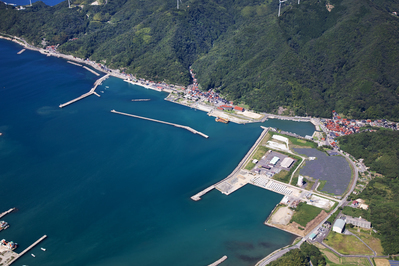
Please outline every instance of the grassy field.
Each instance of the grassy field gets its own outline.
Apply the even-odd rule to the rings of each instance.
[[[288,183],[290,178],[289,172],[285,170],[280,171],[277,175],[276,173],[273,177],[273,179],[286,183]]]
[[[294,148],[298,148],[298,147],[302,148],[306,147],[311,148],[317,148],[317,144],[315,142],[306,140],[300,139],[286,135],[282,134],[274,133],[273,131],[272,135],[279,135],[288,138],[289,142],[290,149]]]
[[[269,134],[268,132],[261,141],[259,145],[265,145],[267,142],[268,141],[270,140],[271,136],[270,132]]]
[[[326,180],[320,180],[320,183],[318,187],[317,188],[318,191],[321,191],[324,187],[327,182]]]
[[[295,222],[299,224],[304,227],[306,227],[307,223],[314,219],[322,210],[322,209],[300,202],[302,203],[299,203],[292,218],[290,222]]]
[[[376,252],[377,252],[377,255],[383,255],[383,249],[381,245],[381,240],[375,237],[371,230],[360,229],[359,233],[357,228],[350,228],[349,230],[353,233],[357,235],[359,237],[369,246]]]
[[[314,245],[320,250],[326,259],[327,265],[328,266],[349,265],[368,266],[370,265],[368,260],[366,259],[368,258],[350,258],[337,256],[337,255],[322,245],[316,242]]]
[[[330,216],[327,221],[329,221],[333,226],[333,222],[334,222],[336,217],[337,217],[340,212],[339,208],[335,213]]]
[[[298,175],[296,174],[295,174],[291,181],[291,185],[293,185],[297,186],[298,179]]]
[[[369,210],[365,210],[358,208],[354,208],[347,206],[346,205],[343,209],[343,214],[348,215],[354,217],[358,217],[360,216],[365,219],[368,220],[370,219],[370,208]]]
[[[253,161],[253,159],[259,160],[263,157],[262,156],[266,154],[266,153],[269,149],[267,147],[263,146],[258,146],[254,154],[247,164],[245,168],[247,170],[252,170],[255,165],[252,161]]]
[[[366,247],[363,243],[354,236],[352,235],[345,235],[336,233],[331,231],[327,237],[325,238],[324,243],[330,246],[340,253],[346,255],[373,255],[373,254],[370,249]]]
[[[307,184],[305,189],[307,190],[311,190],[311,189],[313,186],[315,182],[307,180],[306,182]]]

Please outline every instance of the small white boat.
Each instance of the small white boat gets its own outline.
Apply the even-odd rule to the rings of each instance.
[[[46,251],[46,249],[45,248],[41,248],[42,251]]]
[[[33,256],[31,257],[35,257],[35,255],[34,254],[30,254]]]

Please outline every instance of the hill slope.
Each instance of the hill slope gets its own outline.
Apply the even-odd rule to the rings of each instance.
[[[74,3],[82,6],[69,9],[65,2],[53,7],[38,3],[24,11],[13,10],[0,3],[0,31],[22,37],[39,46],[44,37],[49,44],[60,44],[59,51],[104,62],[109,66],[125,69],[129,73],[144,77],[187,85],[190,81],[188,69],[192,64],[202,89],[216,88],[230,99],[248,104],[255,110],[273,112],[280,106],[288,107],[287,112],[328,117],[333,108],[347,117],[364,118],[386,118],[399,121],[399,48],[399,17],[393,15],[392,11],[399,11],[399,0],[376,0],[372,1],[352,0],[303,0],[299,6],[296,1],[287,2],[283,5],[281,17],[277,17],[277,2],[270,0],[261,1],[255,0],[236,1],[232,0],[187,0],[178,11],[173,1],[113,0],[94,7],[83,1]],[[73,41],[67,41],[73,38],[79,38]]]

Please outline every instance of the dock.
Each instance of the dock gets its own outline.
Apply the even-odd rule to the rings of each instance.
[[[42,241],[46,238],[47,238],[47,235],[44,235],[35,242],[28,247],[16,256],[8,265],[11,265],[13,263],[27,252]]]
[[[208,265],[209,266],[217,266],[218,265],[227,259],[227,257],[225,254],[223,257],[213,263]]]
[[[13,208],[9,209],[9,210],[4,212],[0,214],[0,218],[1,218],[15,210],[15,208]]]
[[[23,53],[26,49],[23,49],[21,50],[17,53],[18,55]]]
[[[82,67],[89,71],[98,76],[100,76],[100,74],[89,68],[85,66]]]
[[[66,61],[69,63],[77,66],[81,66],[82,68],[82,65],[71,61]]]
[[[191,199],[195,201],[199,201],[201,199],[201,195],[202,196],[210,191],[216,187],[213,185],[205,189],[191,197]]]
[[[181,125],[163,121],[149,118],[135,115],[124,113],[113,110],[110,111],[113,113],[128,116],[141,119],[155,122],[164,124],[171,125],[176,127],[185,129],[195,134],[201,135],[201,136],[205,138],[209,138],[210,137],[203,133],[191,128],[191,127]]]
[[[88,92],[70,101],[63,104],[60,104],[59,107],[62,108],[73,103],[78,101],[93,94],[98,95],[96,96],[101,97],[95,91],[98,86],[106,79],[109,77],[109,74],[106,75],[99,79],[94,83],[94,87]]]

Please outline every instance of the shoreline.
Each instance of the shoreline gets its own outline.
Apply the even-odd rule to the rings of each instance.
[[[240,124],[264,122],[268,119],[286,120],[300,122],[311,122],[315,127],[316,132],[318,124],[314,119],[323,119],[321,118],[291,116],[286,116],[267,113],[259,113],[262,117],[259,119],[254,119],[249,117],[233,116],[224,112],[222,113],[216,112],[216,106],[206,106],[208,110],[201,109],[191,105],[173,101],[169,99],[173,92],[178,92],[178,89],[186,88],[178,85],[170,84],[169,86],[174,88],[158,88],[156,83],[153,84],[141,81],[138,79],[134,78],[136,81],[130,79],[128,74],[120,73],[119,70],[106,68],[110,71],[108,71],[99,66],[101,64],[90,60],[90,61],[79,58],[72,55],[68,55],[57,52],[52,52],[42,48],[39,48],[29,44],[21,38],[0,32],[0,39],[11,41],[22,46],[26,49],[39,52],[40,53],[47,56],[52,56],[65,59],[69,63],[79,66],[81,64],[82,67],[94,74],[92,70],[88,70],[85,65],[89,66],[103,73],[123,80],[124,81],[133,85],[137,85],[142,87],[160,92],[165,92],[169,93],[165,100],[198,110],[206,112],[210,116],[218,117],[222,115],[229,119],[229,121]]]

